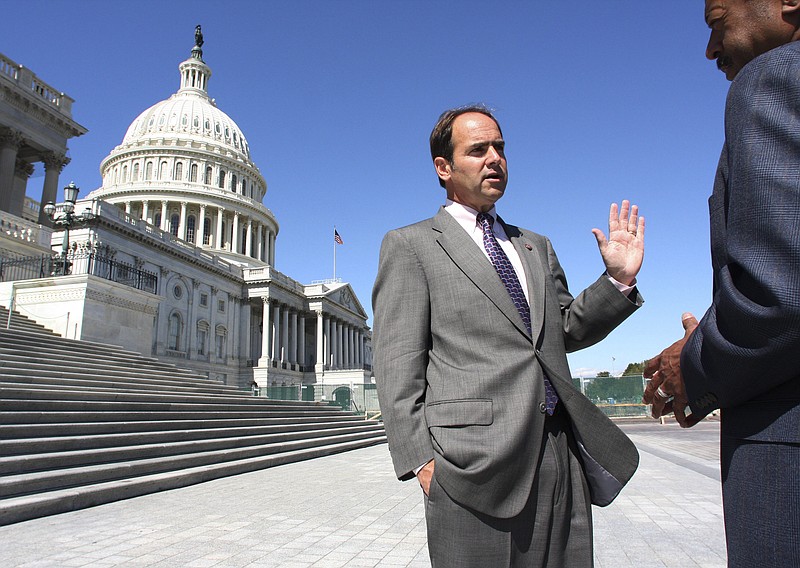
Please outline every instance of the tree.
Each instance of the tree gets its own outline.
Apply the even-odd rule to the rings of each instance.
[[[623,376],[638,375],[642,374],[647,361],[643,361],[638,363],[629,363],[623,372]]]

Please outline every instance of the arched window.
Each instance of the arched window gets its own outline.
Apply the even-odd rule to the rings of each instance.
[[[204,226],[203,235],[203,245],[210,245],[211,221],[210,217],[206,217],[203,222],[204,223],[203,228]]]
[[[197,164],[192,164],[190,170],[190,182],[197,182],[198,167]]]
[[[166,160],[160,163],[159,168],[158,176],[159,180],[166,180],[167,178],[168,164]]]
[[[242,195],[247,195],[247,186],[246,179],[243,178],[241,181],[241,191]]]
[[[128,174],[128,166],[126,165],[124,165],[122,169],[122,183],[126,183],[127,182]]]
[[[153,162],[149,160],[146,164],[145,171],[145,180],[149,180],[152,179],[153,171]]]
[[[237,181],[237,177],[234,173],[231,178],[231,190],[236,193],[238,183]]]
[[[226,355],[226,340],[227,330],[222,326],[218,326],[216,329],[216,355],[218,359],[224,359]]]
[[[171,216],[170,221],[170,233],[174,236],[178,236],[180,218],[177,213]]]
[[[174,174],[173,179],[178,180],[178,181],[182,180],[183,174],[183,166],[182,162],[177,162],[175,166]]]
[[[157,212],[154,217],[153,220],[153,225],[160,228],[161,226],[161,213]]]
[[[200,356],[206,356],[207,354],[208,336],[209,326],[208,322],[204,321],[199,321],[197,328],[197,354]]]
[[[174,313],[169,317],[168,338],[168,343],[167,348],[174,351],[179,351],[181,346],[180,344],[180,340],[182,328],[182,323],[180,315],[178,313]]]
[[[139,175],[140,167],[139,163],[135,163],[133,166],[132,175],[132,181],[135,182],[139,180]]]
[[[226,174],[225,170],[220,170],[219,175],[219,182],[218,184],[219,188],[225,188]]]
[[[196,219],[194,215],[190,215],[187,220],[187,225],[186,240],[189,242],[194,243],[195,237]]]
[[[212,181],[213,170],[212,167],[208,166],[205,171],[205,176],[204,183],[207,185],[211,185]]]

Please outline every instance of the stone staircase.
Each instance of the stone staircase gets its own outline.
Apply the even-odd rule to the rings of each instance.
[[[14,312],[10,329],[5,329],[9,312],[0,306],[0,525],[4,525],[297,461],[303,460],[386,442],[382,425],[322,403],[270,400],[209,380],[202,376],[116,347],[61,338]]]

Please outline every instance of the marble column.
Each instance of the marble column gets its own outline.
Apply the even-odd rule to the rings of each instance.
[[[241,303],[240,330],[239,336],[243,339],[239,342],[240,346],[240,350],[239,357],[245,362],[252,361],[251,334],[250,332],[251,326],[252,307],[249,299],[245,299],[243,298]]]
[[[270,244],[269,249],[269,259],[270,257],[269,263],[271,266],[275,266],[275,234],[271,232],[269,234],[269,240]]]
[[[245,256],[252,257],[252,233],[253,227],[252,218],[248,218],[246,229]]]
[[[28,180],[34,172],[34,166],[23,160],[17,158],[15,170],[14,183],[12,190],[12,196],[9,211],[12,215],[22,217],[24,206]]]
[[[56,203],[59,183],[59,176],[65,165],[71,160],[63,155],[59,155],[52,152],[48,152],[43,155],[43,161],[45,169],[45,176],[40,207],[38,223],[47,226],[52,226],[52,223],[44,212],[44,206],[49,202]]]
[[[325,338],[325,344],[324,351],[325,359],[324,363],[327,368],[333,369],[333,357],[332,359],[333,350],[332,346],[333,340],[333,325],[330,316],[326,316],[324,330]]]
[[[223,247],[224,240],[222,232],[223,232],[223,217],[225,209],[221,207],[217,207],[217,214],[216,233],[215,240],[213,244],[215,249],[222,249]]]
[[[332,368],[339,369],[341,360],[340,353],[340,341],[339,324],[337,320],[332,320],[331,325],[331,333],[332,355]]]
[[[181,204],[180,214],[180,218],[178,230],[178,238],[179,238],[185,241],[186,239],[186,228],[187,208],[188,204],[186,201],[182,201]]]
[[[301,367],[306,365],[305,339],[306,327],[306,319],[304,314],[300,314],[299,320],[298,339],[298,356],[297,354],[298,361]]]
[[[259,223],[257,227],[257,236],[256,240],[257,248],[257,254],[256,258],[263,261],[263,225]]]
[[[263,304],[262,321],[261,353],[258,365],[260,367],[268,367],[270,363],[270,334],[271,330],[270,313],[270,302],[268,298],[261,297]]]
[[[232,226],[232,230],[231,245],[229,250],[234,253],[239,253],[239,249],[238,245],[239,239],[239,212],[235,210],[233,217]]]
[[[323,372],[325,363],[324,346],[324,319],[322,309],[316,312],[317,317],[316,320],[316,352],[315,373],[319,374]]]
[[[356,367],[355,362],[355,344],[354,329],[352,325],[348,325],[348,368],[352,369]]]
[[[206,205],[202,204],[200,207],[200,211],[199,218],[196,223],[196,232],[197,236],[195,244],[198,247],[202,247],[205,237],[205,219]]]
[[[282,312],[281,329],[281,362],[284,363],[288,362],[290,349],[289,342],[289,308],[285,307]]]
[[[272,360],[277,362],[280,358],[280,317],[281,313],[280,306],[276,304],[273,311],[272,342]]]
[[[159,227],[162,231],[169,232],[168,206],[168,201],[164,200],[161,203],[161,222]]]
[[[291,364],[297,364],[297,348],[298,316],[297,312],[293,310],[290,315],[290,337],[289,362]]]
[[[7,130],[0,133],[0,210],[10,212],[18,150],[22,145],[23,141],[23,137],[21,132],[14,130]]]

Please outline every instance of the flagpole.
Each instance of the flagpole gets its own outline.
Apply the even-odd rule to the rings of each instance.
[[[333,279],[335,282],[336,278],[336,247],[337,243],[334,237],[333,248]],[[334,236],[336,233],[336,228],[334,225]]]

